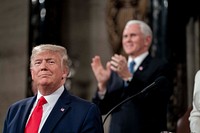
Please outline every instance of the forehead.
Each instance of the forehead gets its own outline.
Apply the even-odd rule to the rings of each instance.
[[[133,33],[131,32],[140,33],[141,31],[139,24],[129,24],[131,25],[127,25],[125,28],[123,33],[126,34],[127,33],[131,33],[129,32]]]
[[[60,55],[56,52],[52,51],[44,51],[37,53],[34,57],[33,59],[35,60],[40,59],[60,59]]]

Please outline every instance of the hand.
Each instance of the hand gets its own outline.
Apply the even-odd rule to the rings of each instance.
[[[121,55],[115,54],[116,55],[112,56],[110,63],[111,63],[111,70],[112,70],[118,73],[118,75],[124,80],[128,80],[131,76],[132,78],[132,74],[129,72],[127,64],[127,61],[125,57]]]
[[[107,82],[109,80],[111,73],[110,65],[111,65],[109,61],[106,65],[106,69],[104,69],[103,64],[102,66],[101,60],[99,56],[95,56],[92,60],[91,66],[94,74],[97,80],[98,84],[99,91],[105,91]]]

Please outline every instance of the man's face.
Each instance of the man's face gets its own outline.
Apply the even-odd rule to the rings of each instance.
[[[126,26],[123,32],[123,36],[122,40],[123,48],[126,54],[130,55],[134,57],[135,57],[147,51],[148,49],[149,41],[148,43],[149,39],[143,35],[140,29],[140,26],[137,24],[132,24],[127,26]]]
[[[60,65],[62,64],[61,61],[60,55],[57,53],[49,51],[45,51],[36,55],[32,62],[31,72],[32,78],[37,87],[41,87],[40,86],[44,87],[46,86],[50,86],[54,88],[59,87],[63,84],[63,77],[66,77],[67,73],[67,70],[62,66]]]

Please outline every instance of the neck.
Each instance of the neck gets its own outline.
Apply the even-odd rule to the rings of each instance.
[[[52,86],[53,85],[42,86],[38,87],[38,91],[44,96],[50,95],[51,94],[61,87],[63,84],[58,84],[60,85]]]

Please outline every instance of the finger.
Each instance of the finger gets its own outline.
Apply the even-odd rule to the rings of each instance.
[[[119,57],[121,55],[117,54],[114,54],[114,57]]]
[[[116,54],[115,55],[111,57],[111,64],[112,66],[117,68],[118,66],[119,68],[120,62],[120,56]]]
[[[106,68],[110,73],[111,69],[111,64],[112,63],[108,62],[106,64]]]
[[[100,57],[99,56],[95,56],[92,60],[91,66],[93,71],[93,72],[97,72],[102,69],[103,69],[103,68]]]
[[[117,68],[119,66],[118,62],[116,62],[112,60],[110,61],[111,65],[112,66]]]
[[[125,57],[124,56],[120,56],[120,60],[119,64],[122,66],[126,66],[127,65],[127,61]]]
[[[119,62],[120,58],[119,59],[120,56],[116,54],[115,55],[111,57],[111,60],[116,62],[117,64]]]
[[[119,68],[112,65],[110,67],[111,70],[117,72],[118,69],[116,68]]]
[[[92,60],[92,61],[91,65],[94,66],[102,66],[101,60],[99,56],[95,56]]]

